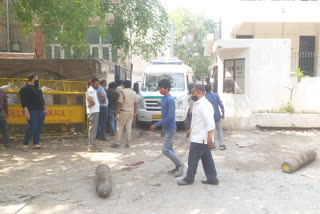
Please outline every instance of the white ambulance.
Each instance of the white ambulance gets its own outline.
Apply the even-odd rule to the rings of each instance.
[[[142,81],[140,85],[138,99],[138,109],[136,121],[138,125],[150,124],[161,119],[161,100],[162,96],[159,92],[158,87],[158,82],[163,79],[169,79],[171,83],[171,89],[170,94],[174,97],[176,109],[175,114],[178,127],[183,128],[188,128],[190,124],[189,104],[191,99],[190,88],[194,83],[194,74],[191,68],[183,63],[182,61],[175,58],[165,59],[155,60],[148,66],[144,72]]]

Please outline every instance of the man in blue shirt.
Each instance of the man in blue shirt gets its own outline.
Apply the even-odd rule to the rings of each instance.
[[[168,157],[175,165],[174,169],[168,171],[169,174],[173,174],[176,177],[180,176],[183,173],[184,165],[181,161],[177,156],[173,148],[172,139],[176,131],[175,110],[175,105],[174,98],[170,94],[171,84],[169,80],[163,79],[158,83],[159,91],[163,96],[161,100],[161,109],[162,119],[149,127],[153,131],[157,127],[162,126],[163,134],[164,138],[163,140],[162,153]]]
[[[108,111],[107,109],[108,105],[107,93],[105,88],[107,84],[106,80],[105,79],[101,79],[103,80],[100,80],[100,85],[98,89],[97,90],[97,96],[99,101],[100,107],[99,120],[99,124],[96,138],[102,140],[102,141],[106,141],[107,140],[105,136],[106,130],[107,119]]]
[[[214,116],[215,124],[217,132],[215,132],[215,137],[218,133],[219,143],[219,145],[221,150],[225,150],[226,148],[226,147],[223,142],[223,136],[221,123],[221,119],[224,119],[224,106],[221,101],[219,95],[216,93],[211,92],[211,85],[209,84],[208,83],[205,87],[206,93],[205,97],[212,105],[214,109]],[[214,148],[215,150],[215,140],[213,143]],[[220,110],[221,108],[222,115],[221,116]]]

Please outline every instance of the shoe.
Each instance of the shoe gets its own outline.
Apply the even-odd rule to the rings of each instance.
[[[23,145],[22,147],[22,151],[27,152],[29,149],[29,145]]]
[[[119,144],[114,144],[110,146],[112,147],[110,148],[119,148]]]
[[[201,182],[204,184],[218,185],[219,184],[219,180],[217,178],[214,180],[209,180],[211,181],[207,180],[202,180]]]
[[[226,150],[226,146],[223,144],[224,145],[220,145],[220,150]]]
[[[184,169],[184,165],[182,165],[178,167],[176,171],[175,171],[173,175],[175,176],[173,177],[180,177],[178,176],[182,175]]]
[[[185,178],[182,179],[177,181],[177,184],[180,185],[180,186],[193,184],[194,181],[189,181],[185,180]]]
[[[98,152],[102,152],[101,148],[96,147],[92,148],[89,147],[88,150],[88,152],[93,153]]]
[[[179,169],[175,168],[174,169],[168,170],[168,174],[173,174]]]
[[[116,133],[113,133],[110,135],[115,136],[116,136]]]
[[[125,148],[130,148],[130,146],[131,145],[127,144],[126,143]]]
[[[37,144],[36,144],[32,146],[32,149],[41,149],[43,147],[41,145]]]

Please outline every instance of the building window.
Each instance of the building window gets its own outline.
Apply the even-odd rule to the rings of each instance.
[[[300,36],[299,58],[299,67],[304,74],[305,75],[313,77],[314,75],[314,66],[316,59],[315,46],[316,48],[315,41],[315,36]]]
[[[107,47],[103,47],[102,49],[103,55],[103,59],[110,60],[111,58],[110,59],[111,54],[109,52],[109,48],[111,51],[111,48]]]
[[[224,93],[240,94],[244,94],[245,82],[245,59],[227,59],[229,60],[224,60]]]
[[[236,35],[236,39],[253,39],[253,35]]]
[[[68,48],[64,49],[61,45],[58,40],[56,40],[54,35],[50,40],[50,45],[46,49],[46,59],[66,59],[89,58],[93,58],[104,59],[110,61],[117,62],[119,57],[115,57],[118,55],[118,49],[112,47],[111,42],[111,35],[105,35],[104,37],[100,36],[97,29],[93,27],[86,35],[89,46],[84,57],[82,53],[77,53],[77,51],[72,48]]]
[[[50,44],[46,49],[46,58],[49,59],[72,59],[72,58],[76,59],[81,57],[81,53],[78,53],[71,48],[69,48],[63,49],[60,44]],[[100,44],[94,45],[96,44],[90,44],[86,54],[87,58],[94,58],[103,59],[107,60],[112,61],[112,45],[110,44]]]
[[[54,49],[54,54],[53,54],[55,59],[61,59],[61,47],[57,46],[55,46]]]

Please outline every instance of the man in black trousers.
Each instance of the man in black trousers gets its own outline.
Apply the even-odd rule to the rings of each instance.
[[[193,183],[197,170],[199,159],[201,159],[202,163],[207,179],[202,181],[203,184],[207,184],[218,185],[219,182],[217,178],[217,174],[214,162],[212,157],[211,150],[213,146],[212,138],[215,127],[214,117],[214,110],[211,104],[205,97],[205,89],[203,85],[196,85],[192,90],[192,97],[191,97],[194,102],[192,112],[191,131],[187,131],[187,139],[190,135],[191,144],[190,145],[188,160],[188,166],[187,175],[182,179],[178,181],[178,185],[188,185]]]
[[[20,90],[21,104],[23,108],[24,112],[24,116],[28,122],[28,126],[27,131],[24,138],[24,144],[23,148],[24,150],[28,149],[29,142],[33,137],[33,149],[41,149],[40,140],[40,135],[44,124],[45,116],[48,113],[45,104],[42,92],[39,86],[39,77],[35,74],[29,74],[28,77],[28,83],[21,88]]]

